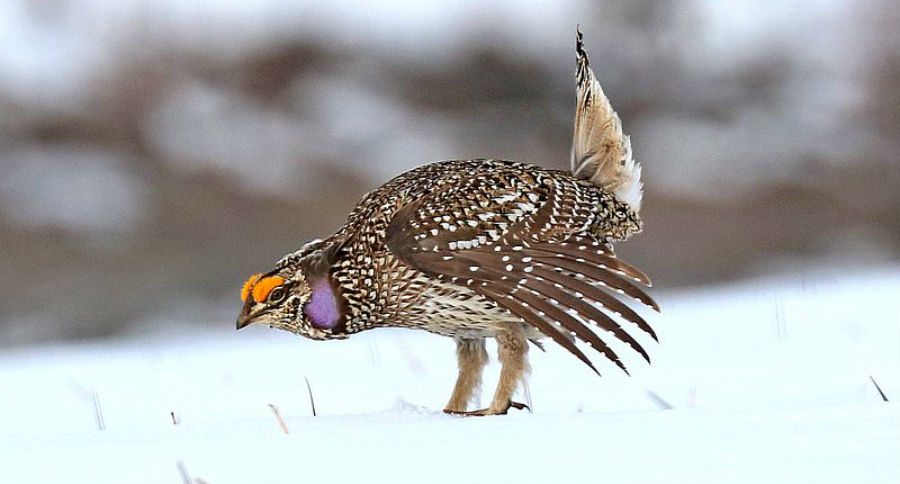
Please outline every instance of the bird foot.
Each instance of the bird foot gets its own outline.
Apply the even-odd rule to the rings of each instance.
[[[444,413],[448,414],[466,416],[478,416],[501,415],[505,415],[511,407],[520,410],[527,409],[530,413],[531,409],[528,405],[519,402],[509,401],[505,407],[497,409],[488,408],[470,411],[464,411],[448,409],[444,409]]]

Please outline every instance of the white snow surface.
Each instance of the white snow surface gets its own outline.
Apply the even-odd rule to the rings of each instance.
[[[646,314],[661,336],[659,345],[643,337],[653,359],[652,366],[615,345],[633,369],[629,378],[598,357],[601,379],[558,346],[548,344],[547,353],[532,349],[529,388],[534,413],[516,412],[500,417],[463,418],[440,413],[456,376],[452,341],[422,332],[375,330],[341,342],[315,342],[260,327],[234,333],[232,320],[223,320],[217,330],[201,330],[187,323],[160,334],[89,344],[30,348],[0,353],[0,482],[203,482],[211,484],[251,482],[900,482],[900,309],[900,266],[883,271],[860,274],[857,268],[750,281],[730,286],[657,294],[664,313]],[[493,362],[486,375],[484,402],[488,402],[499,368]],[[305,378],[310,382],[318,416],[312,416]],[[283,431],[269,405],[277,407],[289,433]],[[891,402],[883,402],[870,378],[876,380]]]

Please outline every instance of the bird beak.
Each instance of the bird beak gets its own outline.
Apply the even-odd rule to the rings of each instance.
[[[237,319],[236,324],[236,329],[239,330],[248,326],[253,323],[253,316],[245,314],[241,314]]]

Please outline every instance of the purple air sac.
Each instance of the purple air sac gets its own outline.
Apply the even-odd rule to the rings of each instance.
[[[339,321],[341,316],[339,307],[337,297],[328,279],[321,279],[314,282],[312,286],[312,294],[310,299],[304,307],[304,314],[314,327],[322,329],[330,329],[336,326]]]

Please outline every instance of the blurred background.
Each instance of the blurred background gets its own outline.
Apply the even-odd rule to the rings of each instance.
[[[621,255],[651,274],[661,289],[706,285],[767,274],[828,268],[856,272],[900,261],[900,8],[891,0],[807,0],[776,2],[693,0],[684,2],[535,0],[413,2],[408,0],[361,1],[0,0],[0,348],[57,340],[151,333],[201,325],[232,331],[241,283],[308,239],[330,235],[364,193],[404,170],[442,158],[497,157],[567,169],[574,107],[574,39],[576,22],[581,24],[595,69],[630,135],[645,176],[644,233],[618,248]]]

